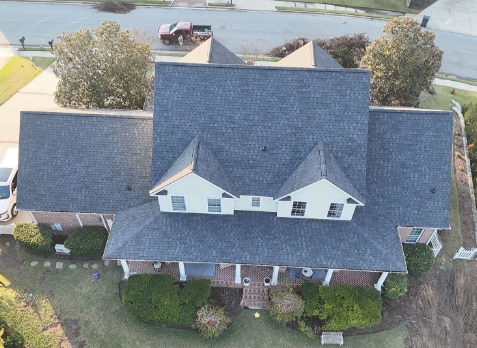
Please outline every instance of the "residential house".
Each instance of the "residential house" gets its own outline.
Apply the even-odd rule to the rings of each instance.
[[[214,39],[210,39],[176,63],[156,63],[153,100],[147,104],[150,111],[66,110],[62,112],[21,112],[18,208],[29,211],[34,220],[68,231],[83,225],[103,225],[111,232],[103,258],[121,260],[126,278],[132,272],[153,272],[158,262],[184,282],[189,277],[221,278],[229,286],[241,286],[243,278],[257,274],[270,276],[273,285],[305,277],[324,285],[341,283],[374,285],[379,291],[389,272],[407,272],[401,242],[431,244],[436,254],[440,248],[436,229],[449,229],[452,134],[452,116],[450,112],[404,108],[369,107],[370,72],[362,69],[344,69],[314,43],[310,43],[272,66],[248,66]]]

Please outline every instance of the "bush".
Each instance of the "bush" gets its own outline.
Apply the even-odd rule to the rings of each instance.
[[[204,337],[209,338],[216,338],[226,330],[230,322],[230,318],[225,314],[224,309],[212,302],[209,302],[197,311],[196,325],[199,331]]]
[[[23,348],[25,345],[25,340],[22,334],[18,331],[14,329],[9,327],[5,320],[0,317],[0,342],[4,341],[3,342],[3,347],[1,344],[0,347],[9,348]]]
[[[309,283],[304,283],[301,287],[301,291],[305,304],[305,316],[316,316],[325,322],[322,329],[326,331],[342,331],[351,328],[367,328],[377,325],[381,320],[381,314],[382,304],[381,297],[378,291],[371,287],[349,286],[319,286]]]
[[[174,325],[180,325],[192,327],[194,325],[197,308],[204,304],[210,296],[210,280],[189,281],[182,289],[176,284],[173,276],[168,275],[142,274],[140,275],[133,275],[129,278],[123,294],[123,304],[127,312],[138,319],[156,323]]]
[[[279,285],[271,288],[269,295],[270,298],[269,303],[269,312],[271,316],[279,322],[284,323],[300,318],[302,316],[304,309],[304,303],[300,296],[294,292],[292,288],[284,285]]]
[[[26,223],[22,222],[16,224],[13,231],[13,236],[18,243],[23,246],[35,252],[40,253],[50,253],[53,249],[52,245],[53,243],[53,231],[50,226],[46,225],[37,225],[33,223]]]
[[[100,256],[103,254],[104,250],[108,237],[108,233],[104,227],[89,226],[77,229],[71,234],[68,237],[64,243],[65,247],[70,250],[72,254],[76,255],[87,256]]]
[[[383,294],[387,297],[391,299],[396,299],[402,297],[407,292],[408,284],[407,274],[397,273],[390,273],[387,277],[384,283],[383,290]]]
[[[323,49],[331,56],[342,66],[345,68],[358,68],[363,57],[366,51],[366,48],[370,43],[369,37],[365,35],[365,32],[353,35],[346,35],[338,37],[323,39],[315,39],[314,42]]]
[[[283,58],[287,56],[305,45],[309,42],[309,40],[305,38],[299,37],[300,38],[293,39],[287,42],[283,45],[275,47],[268,53],[268,55],[274,57]]]
[[[435,257],[433,252],[431,248],[427,245],[423,244],[403,244],[403,249],[407,265],[407,269],[409,274],[414,275],[419,275],[430,270],[433,266]]]

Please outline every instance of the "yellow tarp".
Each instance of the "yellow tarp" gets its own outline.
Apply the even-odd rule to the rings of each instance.
[[[0,275],[0,284],[6,287],[8,287],[11,283],[8,279],[1,274]]]

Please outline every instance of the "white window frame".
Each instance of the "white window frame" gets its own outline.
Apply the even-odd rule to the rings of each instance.
[[[175,211],[187,211],[186,206],[185,200],[185,196],[171,196],[171,200],[172,210]],[[176,202],[172,201],[175,199],[182,199],[182,202]],[[180,209],[175,209],[176,207]]]
[[[251,207],[256,208],[260,208],[261,204],[261,198],[259,197],[251,197]]]
[[[340,219],[342,215],[344,208],[345,204],[341,203],[331,203],[328,210],[327,217],[328,218],[336,219]],[[335,206],[333,209],[333,205]],[[339,214],[336,213],[338,212]]]
[[[422,228],[412,228],[404,243],[409,244],[417,244],[417,243],[421,237],[424,231],[424,229]],[[420,231],[419,235],[418,235],[411,236],[412,232],[417,230],[421,230]],[[417,237],[414,242],[414,240],[409,240],[410,237],[415,237],[417,236]]]
[[[208,198],[207,199],[207,209],[208,213],[221,214],[222,212],[221,207],[222,209],[221,202],[221,198],[217,197],[210,197]],[[213,208],[218,206],[214,205],[211,206],[209,202],[211,200],[216,200],[219,202],[218,209],[219,207],[219,211],[210,210],[210,208]]]
[[[51,225],[51,228],[55,231],[63,231],[63,227],[62,227],[61,223],[55,223]]]
[[[296,217],[304,217],[306,213],[307,202],[299,201],[293,201],[292,203],[291,216]],[[295,214],[294,211],[294,210],[296,210]],[[296,206],[296,207],[293,206],[297,205]]]

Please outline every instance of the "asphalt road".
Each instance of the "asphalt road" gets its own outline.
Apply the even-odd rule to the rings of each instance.
[[[385,21],[376,19],[297,13],[262,12],[230,10],[191,9],[182,9],[151,7],[139,7],[128,14],[114,14],[98,12],[89,5],[16,2],[2,2],[0,4],[0,45],[12,44],[19,45],[19,38],[25,35],[27,45],[41,45],[48,46],[47,42],[61,32],[73,32],[85,27],[96,28],[105,20],[112,20],[120,23],[122,28],[145,30],[153,37],[152,47],[156,50],[165,50],[178,49],[177,45],[166,46],[157,39],[157,30],[161,24],[179,21],[191,21],[198,24],[212,24],[215,38],[235,53],[244,53],[244,50],[258,47],[262,54],[266,54],[270,49],[295,37],[322,38],[365,32],[372,40],[381,34]],[[458,76],[477,79],[477,37],[441,31],[436,31],[436,43],[444,53],[441,72]]]

